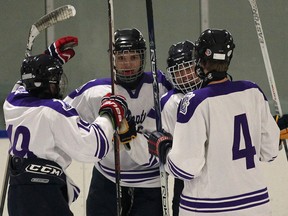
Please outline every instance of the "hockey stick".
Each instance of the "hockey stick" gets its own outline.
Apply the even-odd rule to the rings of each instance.
[[[159,101],[159,94],[158,77],[157,73],[156,56],[155,38],[154,34],[154,30],[153,11],[152,0],[146,0],[147,20],[148,26],[149,40],[150,50],[150,54],[151,68],[153,76],[153,87],[154,107],[156,115],[155,119],[156,121],[156,127],[157,131],[162,131],[161,113]],[[160,168],[159,166],[160,174],[161,186],[162,202],[163,212],[163,216],[169,216],[168,193],[168,176],[164,168],[164,164],[160,163]]]
[[[257,5],[256,0],[249,0],[250,5],[251,7],[257,34],[264,62],[267,75],[270,86],[270,89],[272,94],[272,98],[274,102],[275,109],[276,115],[277,113],[280,117],[281,116],[283,115],[276,85],[274,78],[274,76],[271,65],[268,51],[265,39],[263,30]],[[287,161],[288,159],[288,149],[286,140],[283,140],[284,147],[286,155]]]
[[[2,187],[1,195],[0,210],[0,216],[4,215],[3,214],[5,202],[7,192],[9,177],[9,170],[8,172],[9,166],[9,162],[11,158],[11,157],[10,153],[7,158],[6,165],[6,167],[4,175],[4,179]]]
[[[114,13],[113,0],[108,0],[108,9],[109,29],[109,48],[110,60],[111,80],[111,93],[114,94],[115,92],[114,83],[115,85],[115,74],[116,74],[114,66],[114,52],[113,54],[114,46]],[[116,194],[117,214],[117,216],[121,216],[122,209],[121,202],[122,195],[121,191],[120,178],[120,150],[118,137],[117,132],[115,129],[114,136],[114,146],[115,174]]]
[[[30,56],[35,38],[40,34],[40,32],[57,23],[65,20],[76,15],[76,11],[74,7],[71,5],[65,5],[54,10],[40,18],[40,19],[31,26],[30,31],[28,36],[28,40],[26,49],[25,54],[26,57]]]

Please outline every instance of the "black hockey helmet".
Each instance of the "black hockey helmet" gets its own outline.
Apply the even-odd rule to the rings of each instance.
[[[135,28],[129,29],[131,28],[128,28],[124,29],[120,29],[116,30],[114,35],[115,39],[115,46],[114,50],[116,51],[133,50],[137,50],[142,49],[146,50],[146,43],[141,32],[137,29]]]
[[[185,93],[196,89],[201,87],[202,81],[196,74],[195,71],[196,60],[195,57],[195,44],[188,40],[186,40],[172,45],[169,49],[168,53],[167,64],[167,70],[165,74],[167,79],[177,89]]]
[[[227,30],[221,29],[208,29],[201,33],[201,34],[199,38],[196,43],[196,47],[197,61],[204,61],[209,59],[223,61],[230,63],[233,53],[235,46],[232,35]]]
[[[120,29],[116,30],[114,35],[115,39],[114,51],[115,57],[116,81],[121,84],[127,85],[131,87],[136,85],[141,77],[144,71],[146,59],[146,43],[141,32],[135,28],[130,29],[129,27],[125,29]],[[130,58],[125,59],[125,56],[128,57],[128,55],[136,55],[141,58],[139,63],[136,68],[133,64],[129,64]],[[119,55],[122,58],[118,58]],[[122,64],[122,67],[118,66]]]
[[[174,44],[169,48],[167,62],[167,66],[170,67],[186,62],[193,60],[195,60],[195,47],[194,43],[188,40],[185,40],[185,41]]]
[[[22,63],[21,70],[21,79],[27,91],[31,92],[35,96],[42,98],[60,98],[67,84],[67,77],[66,80],[61,79],[63,74],[62,64],[59,61],[59,60],[49,55],[43,54],[39,54],[41,55],[30,56],[24,59]],[[56,88],[52,91],[49,84],[55,84]]]

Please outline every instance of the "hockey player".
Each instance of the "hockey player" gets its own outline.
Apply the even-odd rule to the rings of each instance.
[[[46,216],[56,215],[67,216],[73,215],[69,208],[69,204],[77,198],[79,190],[65,173],[66,168],[70,165],[72,158],[81,162],[96,162],[104,158],[113,147],[111,145],[114,129],[119,126],[128,108],[124,97],[107,95],[100,104],[99,111],[100,115],[90,124],[81,119],[75,109],[60,99],[65,85],[62,64],[54,57],[44,54],[24,58],[21,68],[21,80],[16,85],[5,101],[3,107],[7,132],[11,143],[9,151],[11,158],[9,165],[10,182],[8,192],[8,211],[10,216],[22,216],[41,215]],[[73,53],[70,47],[68,52]],[[62,46],[67,42],[63,41]],[[64,62],[70,59],[66,58]]]
[[[127,100],[132,117],[129,123],[131,127],[136,126],[135,130],[131,130],[120,136],[120,142],[126,145],[121,145],[120,158],[122,197],[122,215],[139,216],[145,215],[162,216],[162,206],[158,160],[152,155],[150,155],[147,146],[147,140],[137,136],[136,132],[142,129],[142,124],[146,118],[149,111],[154,105],[152,84],[153,78],[151,72],[144,72],[146,56],[146,44],[141,32],[137,29],[134,28],[130,29],[120,29],[115,32],[115,49],[114,47],[116,76],[115,85],[115,92],[124,96]],[[112,216],[117,214],[116,209],[116,197],[115,174],[114,153],[110,151],[104,159],[96,163],[94,168],[87,200],[87,216]],[[98,116],[98,110],[102,96],[111,91],[111,77],[92,80],[70,94],[65,101],[72,105],[86,121],[90,122]],[[163,95],[171,86],[162,73],[158,72],[159,84],[159,96]],[[155,128],[155,121],[151,127]]]
[[[177,178],[184,180],[184,188],[181,195],[180,208],[180,215],[205,215],[222,216],[227,215],[242,216],[250,215],[272,216],[269,204],[269,197],[267,188],[260,174],[259,162],[271,162],[278,156],[279,128],[270,112],[269,105],[265,96],[258,86],[254,83],[249,81],[230,81],[227,76],[228,69],[235,45],[232,36],[228,31],[219,29],[207,29],[200,36],[196,43],[197,63],[197,71],[207,86],[189,93],[181,100],[177,113],[177,122],[174,129],[173,146],[170,133],[162,132],[153,132],[149,138],[148,144],[151,153],[156,154],[165,165],[166,171]]]
[[[180,101],[186,93],[202,87],[202,81],[197,75],[195,71],[196,62],[195,55],[195,47],[194,43],[188,40],[185,40],[172,45],[169,49],[168,53],[167,64],[167,69],[165,75],[167,80],[172,84],[174,88],[169,91],[162,96],[160,100],[161,108],[161,112],[162,126],[165,131],[173,134],[175,125],[176,124],[177,110]],[[179,212],[179,207],[180,197],[184,184],[182,180],[175,178],[174,181],[174,189],[173,193],[172,206],[173,216],[178,216]],[[149,111],[148,117],[152,118],[148,121],[154,120],[155,117],[153,108],[150,113]]]

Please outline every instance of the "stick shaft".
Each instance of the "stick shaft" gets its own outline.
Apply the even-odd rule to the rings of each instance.
[[[262,26],[258,9],[256,0],[249,0],[249,2],[251,6],[255,26],[258,38],[259,43],[261,50],[264,62],[267,75],[270,87],[270,89],[275,108],[275,112],[280,116],[282,116],[283,115],[276,85],[273,72],[271,65],[270,59],[266,43]],[[283,140],[284,147],[286,155],[287,161],[288,159],[288,152],[287,141]]]
[[[153,87],[154,107],[156,115],[155,117],[156,123],[156,127],[157,131],[158,131],[162,130],[161,113],[161,109],[159,101],[159,94],[158,77],[157,73],[156,54],[155,37],[154,32],[154,28],[153,11],[152,0],[146,0],[147,20],[148,26],[149,40],[150,50],[150,54],[151,68],[153,76]],[[160,167],[159,168],[160,172],[161,190],[162,198],[163,216],[169,216],[168,192],[168,176],[164,168],[164,164],[160,163]]]
[[[114,46],[114,13],[113,0],[108,0],[108,8],[109,28],[109,46],[110,60],[111,80],[111,93],[115,95],[115,87],[114,89],[115,81],[115,74],[116,74],[114,66],[114,52],[113,54]],[[121,216],[122,209],[121,202],[122,195],[121,191],[121,187],[120,183],[121,179],[120,164],[120,147],[117,132],[115,129],[114,136],[114,141],[113,139],[114,145],[114,150],[115,170],[115,176],[116,190],[117,216]]]
[[[153,14],[153,10],[152,1],[150,0],[146,0],[147,17],[148,29],[149,36],[150,56],[151,68],[153,76],[153,89],[154,103],[154,107],[156,114],[156,127],[159,132],[162,129],[161,114],[159,99],[159,93],[158,78],[156,60],[156,51],[155,40],[154,27]]]
[[[254,21],[259,42],[264,62],[267,75],[270,86],[270,89],[272,94],[272,98],[274,102],[277,114],[282,115],[282,110],[281,108],[278,94],[275,81],[274,79],[274,75],[272,69],[268,51],[266,43],[262,26],[256,2],[256,0],[249,0],[252,10]]]
[[[110,62],[111,80],[112,86],[111,84],[112,90],[112,92],[110,93],[114,94],[115,88],[114,90],[115,80],[115,75],[116,73],[114,67],[114,52],[113,54],[114,46],[114,40],[115,42],[114,35],[114,13],[113,0],[108,0],[108,10],[109,28],[109,46]]]
[[[3,214],[5,203],[6,196],[8,187],[9,177],[9,162],[11,157],[10,153],[7,157],[5,173],[4,174],[4,179],[2,187],[1,195],[0,199],[1,197],[0,208],[0,216],[4,215]]]

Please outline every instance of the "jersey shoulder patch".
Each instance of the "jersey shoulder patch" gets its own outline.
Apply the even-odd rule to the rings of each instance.
[[[184,115],[188,114],[187,113],[187,110],[190,103],[191,98],[192,98],[196,95],[192,92],[190,92],[186,94],[183,98],[180,104],[179,112],[183,114]]]

